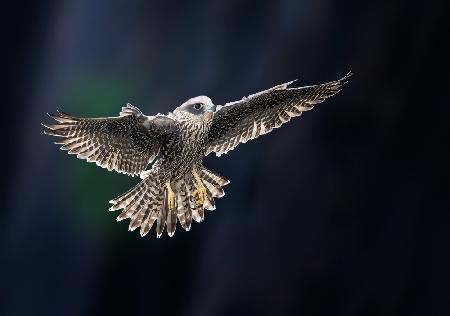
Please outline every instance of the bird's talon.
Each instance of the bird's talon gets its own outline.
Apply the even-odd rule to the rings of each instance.
[[[176,199],[175,194],[171,193],[170,195],[169,193],[168,199],[168,203],[169,209],[174,209],[176,205]]]
[[[167,192],[167,198],[168,208],[171,209],[175,209],[176,207],[176,196],[172,189],[171,188],[169,183],[166,184]]]
[[[199,187],[194,191],[191,194],[195,199],[196,206],[198,207],[202,207],[204,204],[206,196],[206,190],[202,184],[200,187]]]

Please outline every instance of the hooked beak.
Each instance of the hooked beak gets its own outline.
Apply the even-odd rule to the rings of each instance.
[[[216,108],[216,105],[212,104],[208,104],[207,106],[206,104],[205,111],[206,112],[215,112]]]
[[[208,105],[207,106],[205,109],[205,111],[204,115],[208,120],[212,118],[216,109],[216,105],[212,104]]]

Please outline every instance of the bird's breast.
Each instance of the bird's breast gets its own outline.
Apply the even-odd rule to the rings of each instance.
[[[165,165],[172,175],[172,178],[178,178],[183,177],[186,173],[191,172],[194,166],[200,163],[204,157],[205,145],[208,130],[204,126],[194,125],[195,124],[189,125],[187,124],[181,128],[180,139],[168,148],[166,149],[173,152],[167,152]]]

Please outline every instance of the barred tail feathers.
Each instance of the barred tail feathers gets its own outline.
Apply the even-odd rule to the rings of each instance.
[[[129,231],[133,231],[140,226],[140,232],[141,236],[145,236],[154,224],[156,222],[157,227],[156,229],[158,238],[160,237],[164,228],[166,218],[162,221],[164,196],[163,186],[158,176],[149,173],[149,175],[130,190],[118,197],[110,201],[112,205],[109,210],[112,211],[123,209],[117,218],[117,222],[130,217]]]
[[[112,205],[110,211],[122,209],[122,211],[117,218],[117,222],[128,218],[130,219],[129,230],[132,231],[140,226],[140,233],[142,237],[146,235],[155,224],[158,239],[162,234],[166,226],[169,237],[175,233],[177,220],[186,231],[190,230],[193,218],[196,222],[202,222],[205,216],[204,209],[211,210],[215,210],[215,203],[214,198],[222,197],[224,194],[222,187],[229,183],[225,178],[212,171],[202,167],[197,171],[206,192],[204,198],[203,205],[199,200],[199,196],[193,193],[199,190],[199,185],[191,174],[187,174],[184,178],[171,184],[171,188],[175,194],[175,207],[169,208],[169,193],[166,184],[158,175],[151,172],[147,172],[143,180],[134,187],[120,196],[110,201]]]

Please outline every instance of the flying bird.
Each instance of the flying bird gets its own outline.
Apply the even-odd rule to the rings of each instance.
[[[241,143],[245,143],[269,132],[312,108],[338,92],[352,74],[349,73],[341,79],[323,84],[293,88],[289,87],[294,81],[282,84],[222,106],[216,106],[208,96],[200,96],[189,99],[167,115],[146,116],[136,107],[129,104],[123,107],[118,117],[94,118],[82,118],[63,113],[49,114],[56,122],[55,124],[42,124],[46,129],[44,133],[61,138],[55,142],[70,154],[76,154],[78,158],[93,162],[102,167],[132,176],[138,176],[142,179],[136,186],[111,201],[110,211],[122,210],[116,221],[130,219],[129,230],[133,231],[139,227],[141,236],[145,236],[155,224],[158,239],[162,234],[166,225],[169,236],[174,236],[177,220],[186,231],[190,230],[192,221],[200,222],[204,221],[205,211],[215,209],[215,199],[224,196],[223,187],[230,182],[219,174],[206,168],[202,163],[204,157],[213,152],[219,156],[232,150]]]

